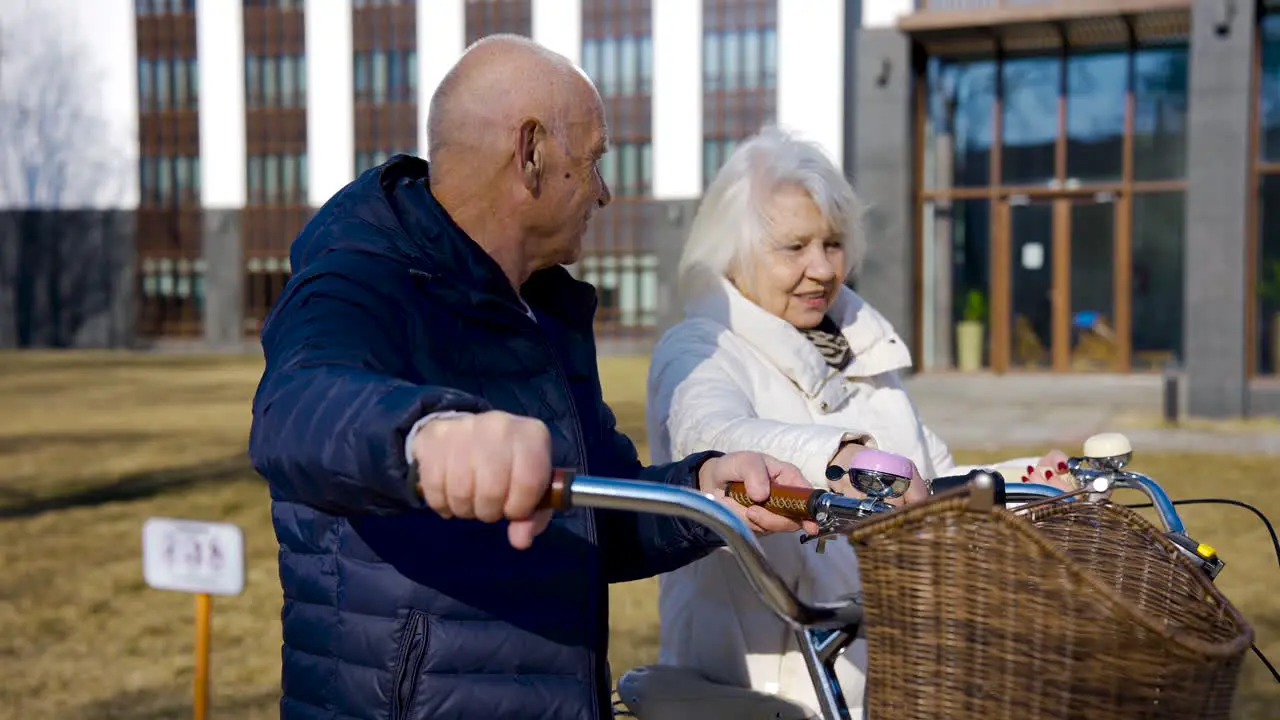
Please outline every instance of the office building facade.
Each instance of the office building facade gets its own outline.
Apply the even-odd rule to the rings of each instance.
[[[868,202],[869,258],[856,286],[910,339],[918,371],[1073,372],[1155,372],[1173,363],[1188,374],[1191,411],[1214,416],[1280,411],[1280,269],[1280,196],[1280,103],[1280,10],[1275,3],[1186,0],[342,0],[96,0],[90,13],[68,0],[31,4],[62,8],[63,21],[82,26],[86,57],[104,91],[101,111],[122,156],[124,197],[107,203],[136,215],[136,336],[232,343],[251,338],[289,275],[287,246],[315,208],[358,173],[397,152],[423,152],[428,99],[442,74],[470,42],[497,31],[527,35],[576,61],[592,76],[605,100],[614,147],[601,166],[618,199],[594,224],[576,274],[598,286],[600,336],[643,348],[672,316],[670,265],[699,195],[738,140],[773,121],[823,145]]]

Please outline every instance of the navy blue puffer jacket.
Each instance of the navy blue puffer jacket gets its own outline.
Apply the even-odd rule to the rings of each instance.
[[[615,429],[615,417],[602,399],[593,334],[595,291],[558,268],[538,272],[521,291],[538,319],[530,319],[496,263],[456,226],[429,192],[425,160],[401,155],[367,172],[332,198],[303,229],[291,249],[293,275],[261,333],[267,365],[254,401],[250,453],[255,467],[269,482],[284,598],[281,715],[286,718],[391,720],[608,717],[611,681],[607,664],[607,583],[650,577],[696,560],[718,543],[707,530],[684,521],[645,515],[576,510],[558,515],[529,551],[511,550],[504,525],[439,518],[413,492],[404,455],[405,434],[416,420],[433,411],[497,409],[542,419],[552,431],[554,465],[597,474],[692,486],[706,453],[669,466],[642,468],[633,444]]]

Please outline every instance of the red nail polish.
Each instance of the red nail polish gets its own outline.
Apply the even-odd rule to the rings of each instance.
[[[1021,482],[1025,482],[1024,483],[1029,481],[1029,479],[1026,475],[1021,478]]]
[[[1051,470],[1045,470],[1045,475],[1046,479],[1051,479],[1053,474]]]
[[[1030,465],[1028,465],[1026,469],[1026,473],[1030,474],[1034,472],[1034,467]]]
[[[1060,472],[1065,472],[1069,469],[1067,464],[1064,462],[1059,462],[1057,467]]]

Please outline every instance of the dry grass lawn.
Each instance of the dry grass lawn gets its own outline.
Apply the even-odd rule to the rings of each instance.
[[[147,516],[162,515],[235,522],[246,530],[249,576],[243,596],[214,599],[213,708],[216,717],[274,718],[278,677],[280,596],[266,490],[246,464],[245,451],[251,398],[261,366],[255,358],[153,357],[117,354],[0,354],[0,637],[0,719],[180,718],[189,716],[192,667],[192,597],[147,589],[140,573],[140,527]],[[1229,563],[1218,584],[1256,626],[1263,651],[1280,661],[1280,573],[1261,524],[1240,509],[1192,507],[1184,512],[1193,532],[1217,546]],[[654,659],[656,649],[655,584],[644,582],[614,587],[612,661],[617,671]],[[1216,494],[1250,501],[1280,521],[1273,459],[1219,459],[1210,478]],[[610,359],[603,368],[605,386],[627,433],[643,438],[644,361]],[[1243,718],[1276,718],[1280,693],[1255,658],[1246,658],[1237,716]],[[1175,496],[1189,496],[1205,474],[1185,471],[1206,457],[1144,454],[1136,465],[1162,479]],[[1034,453],[1036,449],[1010,448],[1000,456]]]

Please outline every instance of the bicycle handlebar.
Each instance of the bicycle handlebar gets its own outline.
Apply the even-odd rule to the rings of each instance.
[[[734,513],[711,496],[691,489],[649,482],[578,475],[566,470],[557,470],[540,507],[558,510],[579,507],[649,513],[684,518],[708,527],[725,542],[756,592],[779,618],[796,628],[818,628],[837,629],[855,626],[861,622],[862,608],[857,597],[835,602],[809,604],[800,599],[773,568],[750,528]]]

